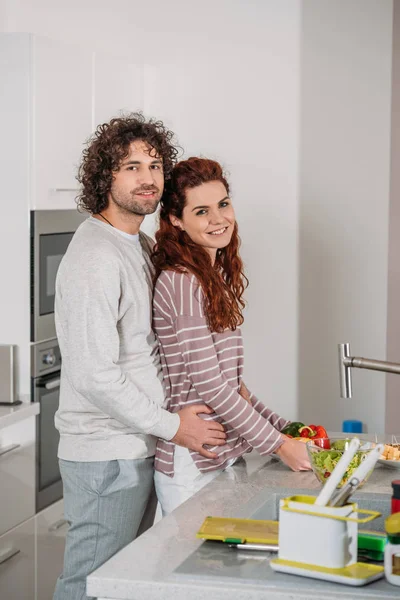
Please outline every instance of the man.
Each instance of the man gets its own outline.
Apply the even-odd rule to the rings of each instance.
[[[153,488],[153,460],[157,436],[200,452],[204,457],[215,457],[203,445],[222,445],[226,437],[221,424],[201,419],[198,415],[205,407],[191,406],[174,415],[163,409],[164,398],[157,344],[151,327],[152,269],[150,258],[153,243],[139,230],[144,217],[156,210],[163,191],[164,179],[169,177],[178,152],[172,143],[173,134],[160,122],[146,121],[141,114],[133,114],[99,126],[84,153],[78,179],[83,186],[78,204],[91,215],[78,229],[60,266],[57,278],[55,319],[62,358],[60,405],[56,417],[56,426],[60,432],[59,457],[64,489],[65,514],[70,526],[67,536],[63,573],[57,583],[54,600],[85,600],[86,576],[136,537]]]

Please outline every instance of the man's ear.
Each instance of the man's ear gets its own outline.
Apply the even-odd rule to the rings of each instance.
[[[182,230],[184,230],[183,226],[182,221],[175,216],[171,214],[169,217],[171,222],[173,226],[177,227]]]

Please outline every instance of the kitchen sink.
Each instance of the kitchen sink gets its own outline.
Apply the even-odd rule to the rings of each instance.
[[[310,490],[279,489],[279,492],[271,493],[271,487],[260,492],[250,501],[241,508],[235,516],[238,518],[244,518],[266,520],[279,520],[279,503],[282,498],[293,495],[306,495],[310,494]],[[382,516],[364,525],[358,526],[362,529],[366,529],[378,531],[384,531],[384,521],[390,515],[391,497],[389,494],[373,494],[360,492],[351,497],[351,502],[357,502],[360,509],[371,510],[379,512]]]
[[[285,597],[307,599],[316,598],[336,598],[339,590],[345,587],[303,577],[296,577],[274,573],[269,564],[272,554],[268,552],[247,552],[243,550],[234,550],[222,542],[205,541],[185,560],[176,569],[170,577],[181,582],[215,586],[231,586],[234,591],[247,585],[262,589],[266,599],[279,585],[281,595]],[[276,488],[268,487],[261,491],[232,516],[238,518],[269,520],[279,520],[279,503],[282,498],[294,495],[310,495],[310,489]],[[364,525],[359,525],[360,530],[384,531],[384,520],[390,514],[391,494],[370,494],[359,492],[352,497],[352,501],[357,502],[360,508],[380,512],[382,516]],[[376,600],[376,598],[394,598],[390,585],[382,579],[370,586],[358,588],[351,588],[351,593],[344,594],[347,599],[358,600]]]

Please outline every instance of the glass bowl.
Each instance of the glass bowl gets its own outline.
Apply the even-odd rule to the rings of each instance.
[[[332,472],[348,446],[352,438],[344,438],[333,437],[329,438],[322,438],[310,440],[306,444],[307,451],[313,472],[321,484],[324,484]],[[340,488],[345,484],[360,464],[366,457],[369,451],[375,446],[375,442],[361,440],[360,448],[357,452],[352,460],[341,481],[337,487]],[[360,487],[367,481],[372,471],[371,470],[360,485]]]

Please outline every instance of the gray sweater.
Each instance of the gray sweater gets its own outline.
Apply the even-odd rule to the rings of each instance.
[[[144,234],[140,233],[140,246],[108,225],[90,216],[77,230],[60,265],[56,285],[55,321],[62,357],[60,404],[54,421],[60,433],[59,457],[66,460],[79,461],[98,461],[142,458],[154,455],[158,436],[168,441],[175,436],[179,426],[179,416],[164,410],[164,392],[157,343],[151,327],[152,271],[150,256],[152,241]]]

